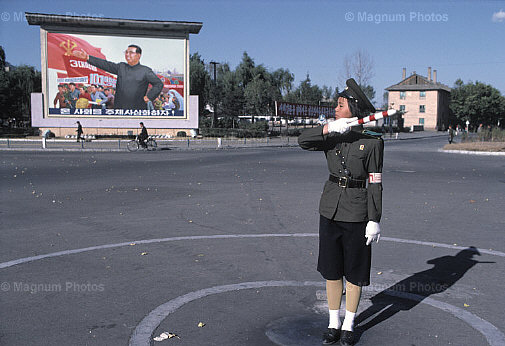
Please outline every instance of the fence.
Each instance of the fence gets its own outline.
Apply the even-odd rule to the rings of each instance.
[[[127,151],[127,143],[131,140],[123,139],[115,139],[82,141],[78,142],[75,140],[50,138],[50,139],[41,138],[39,139],[5,139],[0,139],[0,149],[27,150],[44,150],[77,151],[81,150],[98,151]],[[285,146],[297,146],[297,138],[289,137],[276,137],[268,138],[209,138],[197,139],[193,138],[177,139],[156,139],[157,145],[157,150],[169,150],[200,149],[216,149],[250,147]]]

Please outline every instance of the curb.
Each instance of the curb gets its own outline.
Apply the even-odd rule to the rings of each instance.
[[[475,155],[488,156],[505,156],[505,152],[488,152],[478,151],[458,150],[448,150],[440,149],[437,151],[446,153],[465,154]]]
[[[388,138],[390,139],[383,138],[384,141],[394,141],[411,140],[420,139],[433,138],[444,137],[447,135],[443,134],[436,134],[438,135],[426,136],[415,137],[403,138],[397,138],[399,139],[393,138]]]

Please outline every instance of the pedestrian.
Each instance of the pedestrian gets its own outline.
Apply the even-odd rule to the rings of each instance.
[[[452,125],[449,125],[448,132],[448,138],[449,144],[452,144],[455,134],[455,132],[453,128],[452,129]]]
[[[83,130],[81,125],[79,121],[76,122],[76,123],[78,126],[76,131],[77,133],[77,142],[80,142],[80,138],[81,139],[83,134]]]
[[[148,139],[148,133],[146,127],[145,127],[143,122],[140,122],[141,132],[139,136],[138,135],[139,144],[143,147],[141,148],[147,149],[147,145],[144,141]]]
[[[338,95],[338,104],[335,110],[335,119],[326,125],[304,130],[298,140],[300,147],[307,150],[324,152],[330,175],[324,186],[319,206],[319,252],[317,269],[326,280],[326,287],[329,312],[329,321],[328,330],[323,337],[323,344],[332,344],[340,341],[342,346],[355,344],[354,327],[354,320],[361,296],[362,286],[370,285],[371,253],[371,242],[380,240],[380,222],[382,211],[382,172],[384,143],[379,134],[366,132],[361,125],[351,126],[352,122],[376,111],[354,79],[349,79],[345,90]],[[344,276],[346,280],[346,299],[345,316],[343,324],[339,318]]]

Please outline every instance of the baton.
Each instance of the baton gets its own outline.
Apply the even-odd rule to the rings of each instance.
[[[391,109],[389,110],[375,113],[363,118],[354,121],[350,123],[349,122],[349,126],[354,126],[359,125],[373,121],[381,119],[392,116],[392,115],[396,114],[397,110]]]

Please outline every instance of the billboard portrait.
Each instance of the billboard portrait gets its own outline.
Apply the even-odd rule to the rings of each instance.
[[[186,76],[187,65],[186,39],[115,36],[47,32],[46,43],[46,77],[47,82],[45,95],[46,113],[48,117],[99,117],[103,118],[140,117],[170,118],[181,119],[186,118],[187,83]]]

